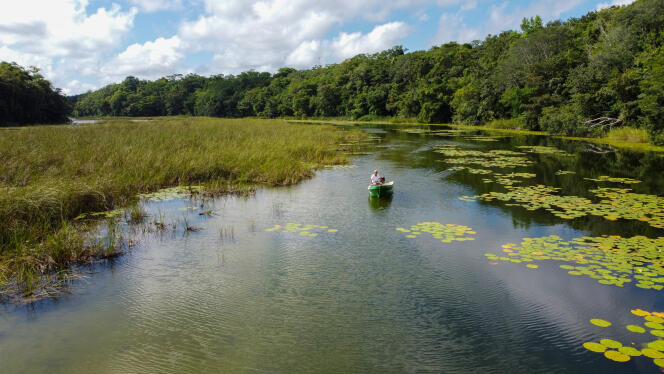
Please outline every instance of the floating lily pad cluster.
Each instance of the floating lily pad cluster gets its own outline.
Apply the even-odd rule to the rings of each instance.
[[[460,166],[457,166],[449,168],[449,170],[456,171],[464,170],[471,174],[477,174],[482,175],[491,174],[495,173],[491,170],[487,169],[477,169],[468,167]]]
[[[418,134],[424,134],[431,133],[431,131],[427,129],[415,128],[400,128],[396,131],[407,133]]]
[[[554,147],[546,146],[518,146],[517,148],[521,149],[529,153],[546,154],[564,156],[572,156],[572,155],[564,151]]]
[[[534,178],[537,174],[529,173],[512,173],[506,174],[494,173],[494,179],[487,179],[482,180],[486,183],[493,182],[503,185],[507,186],[511,186],[514,184],[522,182],[522,181],[516,178],[524,178],[522,179]]]
[[[137,196],[140,198],[147,201],[157,202],[158,201],[168,201],[176,199],[185,198],[190,196],[193,194],[201,192],[204,188],[201,186],[177,186],[179,187],[166,188],[152,193],[140,194]]]
[[[488,142],[494,142],[499,141],[500,138],[499,137],[489,136],[483,136],[478,135],[474,136],[466,136],[462,138],[475,141]]]
[[[470,174],[481,175],[492,175],[494,178],[484,178],[481,180],[485,183],[491,183],[495,182],[504,185],[511,185],[522,182],[520,179],[534,178],[537,174],[529,173],[512,173],[506,174],[498,173],[492,170],[488,169],[478,169],[462,166],[456,166],[449,168],[449,170],[456,171],[464,170]]]
[[[273,232],[277,231],[289,233],[297,233],[301,236],[316,237],[319,233],[326,232],[333,233],[339,231],[336,229],[330,228],[327,226],[308,224],[288,223],[284,226],[280,225],[276,225],[271,228],[264,230],[268,232]]]
[[[653,363],[658,366],[664,368],[664,340],[658,338],[664,337],[664,313],[654,312],[650,312],[639,309],[635,309],[631,311],[634,315],[644,318],[643,326],[637,325],[627,325],[626,329],[631,332],[644,335],[648,341],[642,343],[638,346],[631,346],[635,343],[627,344],[608,338],[602,339],[597,342],[587,342],[583,343],[583,347],[592,352],[601,353],[608,359],[617,362],[625,362],[629,361],[633,358],[642,356],[653,360]],[[591,319],[590,322],[594,325],[603,328],[611,326],[610,322],[600,319]],[[645,334],[649,331],[648,335]]]
[[[614,221],[620,218],[647,222],[652,226],[658,228],[664,228],[664,198],[652,195],[633,193],[630,189],[598,188],[589,191],[602,199],[597,204],[586,198],[575,196],[563,196],[554,194],[561,189],[542,185],[517,187],[506,186],[508,192],[498,192],[494,191],[476,196],[461,196],[459,200],[470,201],[477,199],[487,201],[498,200],[508,202],[507,206],[521,206],[529,210],[536,210],[542,208],[563,219],[571,219],[588,215],[601,216],[608,220]]]
[[[632,184],[641,183],[641,181],[637,179],[609,177],[608,175],[603,175],[597,178],[583,178],[583,179],[591,181],[600,182],[608,182],[619,183]]]
[[[639,180],[628,178],[622,178],[606,176],[601,176],[597,178],[585,178],[583,179],[592,181],[601,182],[612,182],[616,183],[633,184],[641,183],[641,181]]]
[[[559,175],[557,176],[563,175],[567,175],[576,174],[576,172],[572,171],[563,170],[559,170],[555,172],[555,175]]]
[[[119,208],[121,209],[117,209],[106,211],[101,212],[85,213],[81,214],[74,218],[74,220],[79,220],[90,217],[99,218],[113,218],[122,216],[125,212],[125,209]]]
[[[444,161],[451,164],[468,165],[475,164],[485,167],[508,168],[531,166],[529,165],[535,164],[527,158],[524,153],[507,150],[475,150],[463,149],[457,146],[451,145],[437,146],[434,151],[442,154],[448,157]]]
[[[440,136],[457,136],[461,134],[462,133],[466,133],[474,131],[475,130],[455,129],[448,129],[444,130],[436,130],[429,132],[433,135]]]
[[[621,287],[626,283],[634,283],[637,288],[660,290],[664,289],[664,237],[653,239],[642,236],[623,238],[617,235],[609,236],[576,238],[569,241],[563,241],[560,237],[554,235],[536,238],[524,238],[520,245],[512,243],[503,245],[503,254],[488,253],[484,255],[491,261],[506,261],[514,263],[526,263],[550,260],[567,262],[559,267],[567,270],[569,275],[580,276],[586,276],[597,280],[599,284],[612,285]]]
[[[477,233],[471,228],[466,226],[454,224],[442,224],[438,222],[422,222],[412,226],[408,229],[404,228],[396,228],[396,230],[407,234],[406,238],[415,238],[419,236],[423,233],[430,234],[434,239],[438,239],[445,243],[449,243],[453,241],[465,241],[474,240],[474,238],[469,236]]]

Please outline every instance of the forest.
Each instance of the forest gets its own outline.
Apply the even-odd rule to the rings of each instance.
[[[339,63],[302,70],[285,67],[274,73],[249,71],[234,75],[172,75],[151,81],[130,76],[120,83],[108,85],[96,91],[70,97],[74,116],[152,116],[183,115],[225,117],[341,117],[356,120],[381,120],[387,118],[415,119],[423,123],[489,124],[577,136],[598,135],[609,127],[622,125],[647,130],[654,144],[664,144],[664,2],[660,0],[638,0],[627,6],[617,6],[589,13],[582,17],[544,24],[539,16],[523,20],[519,31],[507,31],[465,44],[451,42],[423,51],[408,52],[400,45],[376,54],[361,54]],[[17,108],[9,123],[50,122],[56,118],[52,104],[60,102],[56,96],[44,94],[43,79],[39,74],[22,71],[23,89],[0,87],[12,90],[0,104],[0,113],[5,117],[8,106]],[[14,65],[3,63],[0,75],[19,68]],[[36,102],[45,103],[41,109],[35,110]],[[62,118],[64,105],[57,114]],[[30,99],[37,94],[39,100]]]
[[[14,63],[0,62],[0,126],[29,124],[60,123],[67,122],[68,116],[72,110],[71,105],[59,90],[53,88],[50,82],[41,75],[38,69],[33,67],[26,69]]]

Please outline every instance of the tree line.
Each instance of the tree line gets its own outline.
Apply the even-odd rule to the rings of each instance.
[[[54,89],[49,81],[40,74],[38,69],[33,67],[26,69],[14,63],[0,62],[0,126],[19,125],[41,123],[62,123],[67,121],[72,109],[71,105],[58,89]]]
[[[614,7],[591,12],[579,18],[543,23],[540,16],[523,20],[520,31],[508,31],[466,44],[452,42],[423,51],[408,52],[399,46],[371,55],[361,54],[340,63],[303,70],[283,68],[274,74],[250,71],[235,75],[174,75],[151,81],[128,77],[123,81],[83,95],[75,100],[75,114],[82,116],[132,116],[187,115],[229,117],[257,116],[262,117],[343,117],[363,120],[391,117],[416,118],[419,122],[482,124],[497,120],[508,121],[512,126],[572,135],[586,135],[606,124],[623,124],[648,130],[654,143],[664,144],[664,0],[638,0],[628,6]]]

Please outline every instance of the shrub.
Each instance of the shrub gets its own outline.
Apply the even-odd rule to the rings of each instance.
[[[579,125],[583,119],[568,106],[564,106],[559,108],[553,107],[547,107],[543,109],[542,115],[539,121],[540,128],[544,131],[555,134],[559,134],[575,136],[585,135],[587,131]]]

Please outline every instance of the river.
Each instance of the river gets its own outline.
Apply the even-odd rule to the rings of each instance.
[[[0,307],[0,371],[4,373],[404,373],[447,372],[524,373],[659,372],[651,357],[633,356],[626,362],[615,362],[582,346],[608,338],[640,350],[657,338],[649,332],[635,334],[624,327],[647,323],[631,310],[664,312],[663,290],[635,286],[637,279],[620,286],[600,283],[588,275],[572,275],[559,266],[571,263],[527,252],[522,263],[498,258],[516,252],[523,239],[557,235],[561,241],[606,235],[662,237],[664,230],[642,220],[584,215],[569,220],[542,209],[530,210],[511,201],[458,198],[540,184],[562,188],[554,194],[596,199],[590,191],[598,186],[628,188],[645,195],[662,194],[664,158],[654,154],[619,152],[582,143],[537,136],[510,135],[490,137],[475,133],[396,129],[376,126],[367,128],[377,139],[366,154],[353,156],[353,166],[319,171],[315,177],[292,187],[260,188],[254,197],[225,197],[207,202],[204,208],[186,198],[144,203],[151,216],[163,216],[177,228],[135,234],[136,245],[114,262],[81,268],[88,276],[72,285],[71,295],[26,305]],[[393,196],[371,201],[367,191],[369,175],[375,169],[396,183]],[[637,183],[591,181],[603,175],[641,180]],[[470,164],[473,160],[493,150],[512,151],[494,154],[485,165]],[[512,168],[500,156],[518,157],[524,165]],[[589,322],[595,317],[612,323],[604,329]],[[202,230],[185,233],[183,221]],[[542,148],[522,148],[518,146],[551,146],[565,154]],[[510,177],[512,171],[535,174]],[[214,215],[198,214],[211,209]]]

